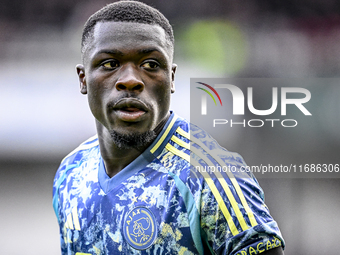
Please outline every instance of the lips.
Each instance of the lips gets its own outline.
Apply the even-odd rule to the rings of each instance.
[[[142,102],[136,99],[132,98],[123,98],[125,99],[121,99],[112,106],[112,108],[117,117],[123,121],[130,122],[136,122],[140,120],[142,116],[146,114],[148,111],[148,107]]]

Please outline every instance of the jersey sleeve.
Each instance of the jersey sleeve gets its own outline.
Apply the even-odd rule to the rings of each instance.
[[[250,176],[247,178],[230,178],[229,176],[224,178],[215,178],[210,175],[210,179],[206,176],[204,180],[201,199],[201,225],[203,240],[205,244],[210,250],[212,254],[250,255],[257,254],[280,246],[284,248],[284,241],[277,224],[271,216],[267,207],[264,202],[264,196],[263,192],[255,178]]]

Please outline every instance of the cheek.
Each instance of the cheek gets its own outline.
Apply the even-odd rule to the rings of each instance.
[[[97,103],[98,99],[98,95],[100,94],[97,88],[96,87],[90,86],[88,89],[88,100],[90,107],[95,106],[98,102]]]
[[[88,101],[89,107],[93,115],[96,119],[100,119],[102,114],[101,113],[101,108],[97,99],[94,93],[88,93]]]
[[[171,93],[171,84],[169,80],[165,81],[162,82],[164,83],[157,86],[155,93],[155,98],[157,98],[157,104],[160,112],[166,112],[169,110]]]
[[[101,74],[97,71],[93,71],[87,80],[88,87],[89,101],[91,98],[91,102],[94,101],[101,102],[101,100],[103,100],[105,95],[111,90],[111,88],[110,84],[112,83],[110,77],[105,76]]]
[[[102,101],[103,95],[103,91],[96,81],[92,80],[89,80],[88,84],[88,101],[90,109],[92,113],[96,118],[100,116],[101,114],[103,102]]]

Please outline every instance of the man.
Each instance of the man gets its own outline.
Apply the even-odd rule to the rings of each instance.
[[[205,132],[169,111],[171,93],[175,92],[174,81],[176,66],[173,62],[174,39],[172,29],[167,19],[155,9],[139,2],[121,1],[107,6],[91,16],[85,25],[82,40],[82,55],[83,65],[76,65],[81,93],[87,95],[90,108],[96,122],[97,135],[86,141],[64,158],[55,176],[53,191],[53,204],[60,226],[62,254],[270,254],[282,254],[284,243],[277,225],[270,215],[263,201],[263,193],[256,180],[251,176],[242,179],[236,178],[230,173],[211,173],[195,171],[199,166],[234,166],[238,169],[245,164],[240,156],[223,149]]]

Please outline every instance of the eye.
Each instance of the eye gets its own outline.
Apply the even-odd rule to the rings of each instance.
[[[153,61],[149,61],[144,63],[141,65],[141,66],[147,69],[155,69],[159,67],[159,64],[157,62]]]
[[[103,63],[102,62],[102,66],[106,69],[114,69],[118,67],[119,67],[119,62],[114,60],[110,60],[108,61],[107,61]]]

